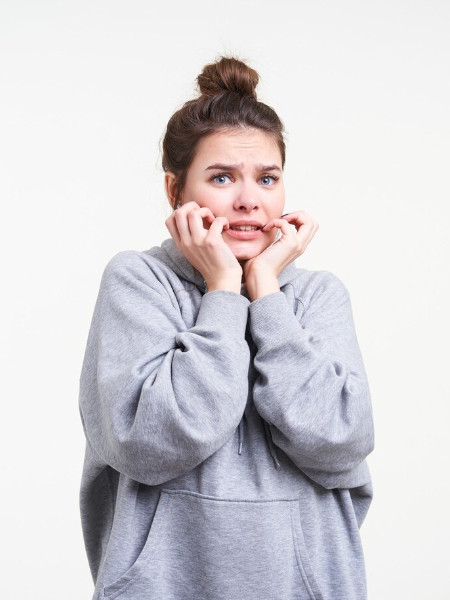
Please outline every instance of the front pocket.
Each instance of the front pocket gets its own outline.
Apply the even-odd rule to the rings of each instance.
[[[145,591],[145,586],[142,590],[141,595],[133,595],[133,590],[143,578],[141,574],[145,574],[147,566],[151,561],[151,556],[156,546],[160,528],[164,525],[164,515],[167,508],[169,498],[166,494],[162,493],[158,502],[149,533],[143,549],[134,563],[122,576],[111,584],[103,587],[102,597],[111,600],[118,598],[132,598],[136,600],[146,599],[150,597]]]
[[[147,541],[136,562],[120,579],[104,589],[104,597],[110,600],[178,600],[182,599],[214,600],[321,600],[321,594],[314,580],[301,529],[298,500],[241,501],[221,499],[181,490],[162,490],[161,495]]]

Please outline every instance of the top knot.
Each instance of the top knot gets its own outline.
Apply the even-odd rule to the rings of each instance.
[[[250,96],[257,101],[256,89],[259,79],[258,73],[240,60],[233,58],[222,57],[218,62],[212,63],[205,66],[202,73],[197,77],[197,81],[201,94],[205,96],[214,96],[226,92],[234,92],[242,96]]]

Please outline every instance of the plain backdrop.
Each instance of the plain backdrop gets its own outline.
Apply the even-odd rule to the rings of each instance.
[[[306,209],[321,225],[298,266],[330,270],[340,277],[350,292],[357,332],[371,387],[376,429],[376,449],[369,458],[376,496],[361,531],[365,550],[370,600],[442,600],[450,598],[449,563],[450,526],[449,507],[449,278],[450,4],[444,0],[308,1],[227,0],[156,3],[142,0],[38,1],[0,0],[0,130],[2,390],[1,485],[2,597],[8,600],[89,600],[93,590],[81,533],[77,498],[85,443],[78,411],[78,384],[87,335],[103,269],[113,254],[126,249],[146,250],[169,236],[163,221],[171,214],[163,190],[159,143],[170,115],[195,93],[195,79],[205,64],[228,52],[247,60],[260,74],[259,98],[276,109],[287,131],[286,210]]]

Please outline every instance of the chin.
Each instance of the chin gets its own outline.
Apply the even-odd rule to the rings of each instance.
[[[246,261],[258,255],[253,253],[249,253],[247,254],[235,254],[237,260],[241,262]]]
[[[231,248],[235,256],[238,261],[245,261],[255,257],[262,253],[269,245],[259,247],[255,248],[256,247],[250,248],[251,247],[245,248]]]

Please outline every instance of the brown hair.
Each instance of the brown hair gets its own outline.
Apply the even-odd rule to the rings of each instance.
[[[257,100],[256,89],[259,79],[258,73],[242,61],[232,57],[222,57],[216,62],[205,66],[202,73],[196,78],[201,95],[197,98],[186,102],[169,120],[162,144],[162,166],[165,172],[170,171],[176,175],[175,191],[175,200],[178,201],[184,188],[189,167],[193,160],[198,143],[203,137],[225,129],[247,127],[261,130],[272,135],[280,150],[283,168],[285,161],[285,144],[283,134],[284,130],[283,125],[275,111],[269,106]]]

